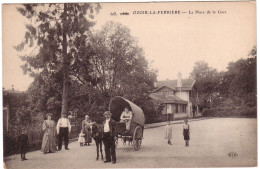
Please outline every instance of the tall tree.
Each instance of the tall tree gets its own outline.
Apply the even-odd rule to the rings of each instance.
[[[154,81],[156,80],[156,72],[150,69],[147,60],[145,59],[143,50],[138,45],[137,41],[131,34],[129,28],[121,24],[110,21],[103,26],[101,30],[97,31],[92,36],[89,40],[87,46],[92,49],[88,51],[91,56],[90,61],[92,66],[92,70],[90,74],[92,78],[92,86],[94,86],[95,90],[99,92],[106,101],[107,103],[112,98],[117,95],[123,96],[133,101],[138,100],[142,100],[139,98],[144,98],[148,92],[153,88]],[[79,71],[74,73],[76,78],[81,82],[87,86],[88,82],[86,83],[84,71]],[[78,69],[84,69],[84,60],[81,66],[79,64]],[[85,59],[86,61],[89,59]]]
[[[91,60],[94,67],[93,68],[96,77],[99,81],[98,85],[103,92],[107,92],[110,98],[116,95],[122,95],[124,94],[133,99],[135,95],[139,95],[148,91],[153,87],[153,84],[156,79],[156,75],[154,71],[150,70],[148,64],[147,60],[145,59],[143,49],[139,47],[137,41],[131,34],[129,28],[121,24],[110,21],[103,26],[102,30],[97,32],[92,40],[93,46],[93,56]],[[140,91],[137,90],[141,87]]]
[[[209,67],[207,63],[203,61],[199,61],[195,63],[193,70],[190,74],[192,78],[194,78],[196,81],[196,87],[198,90],[198,92],[200,100],[204,101],[204,103],[206,103],[212,99],[218,92],[219,82],[220,84],[220,78],[219,74],[216,69]]]
[[[66,3],[62,4],[26,4],[16,9],[29,20],[26,25],[27,31],[25,34],[24,41],[15,48],[19,51],[29,48],[34,48],[33,52],[28,55],[27,54],[20,56],[25,63],[22,67],[25,73],[29,72],[31,76],[36,77],[43,71],[47,72],[48,74],[62,72],[62,85],[63,83],[62,91],[62,112],[68,113],[69,92],[71,72],[77,63],[79,58],[84,56],[85,44],[87,37],[87,33],[94,24],[94,22],[90,20],[94,18],[94,13],[100,9],[100,4],[78,3]]]
[[[255,107],[256,105],[257,84],[256,71],[256,47],[255,47],[250,51],[249,56],[249,58],[245,59],[239,59],[238,61],[234,62],[230,62],[227,68],[228,69],[227,71],[222,73],[222,76],[220,88],[220,92],[223,96],[231,98],[236,101],[236,104],[241,105],[245,105],[251,107]]]

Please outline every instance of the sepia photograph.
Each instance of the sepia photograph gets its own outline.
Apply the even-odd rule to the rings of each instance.
[[[257,167],[257,70],[256,1],[236,1],[176,2],[99,2],[29,3],[2,3],[2,89],[3,169],[73,169],[96,168],[200,168],[233,167]]]

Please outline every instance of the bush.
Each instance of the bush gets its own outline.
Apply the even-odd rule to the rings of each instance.
[[[252,108],[244,106],[239,106],[241,107],[223,107],[211,108],[207,108],[203,109],[203,113],[202,111],[204,117],[257,117],[257,109],[256,107],[252,107]]]

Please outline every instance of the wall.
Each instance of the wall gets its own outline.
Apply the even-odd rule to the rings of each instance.
[[[187,101],[189,101],[189,91],[180,91],[182,92],[178,91],[175,91],[175,95],[181,99]]]

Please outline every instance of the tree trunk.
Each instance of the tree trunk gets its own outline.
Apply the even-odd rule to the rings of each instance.
[[[63,21],[63,38],[62,47],[63,63],[62,67],[63,71],[63,86],[62,103],[62,112],[60,113],[68,113],[68,109],[69,91],[69,61],[67,53],[67,18],[67,5],[65,2],[64,6],[64,10]]]

